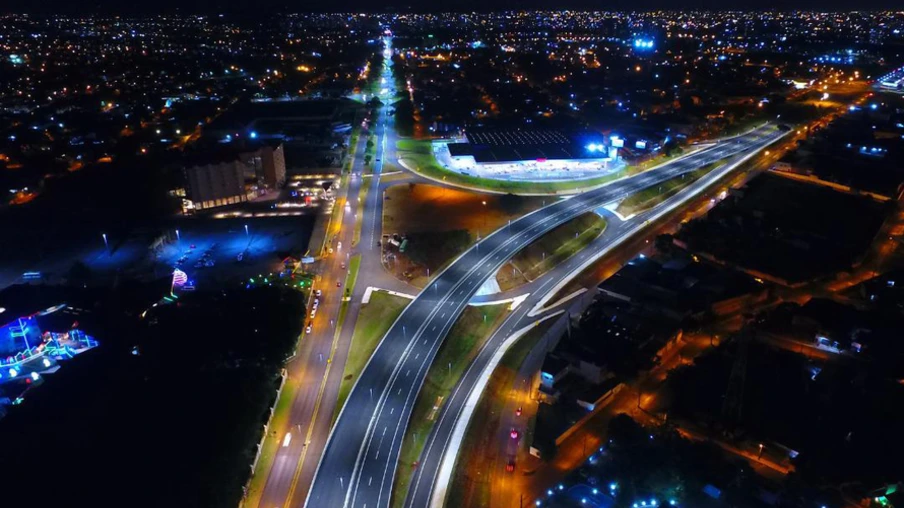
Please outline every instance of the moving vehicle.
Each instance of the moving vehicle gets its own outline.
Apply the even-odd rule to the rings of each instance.
[[[312,324],[313,323],[309,322],[305,330],[305,333],[310,334],[312,331]]]

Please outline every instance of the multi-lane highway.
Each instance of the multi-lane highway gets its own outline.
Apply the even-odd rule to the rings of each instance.
[[[485,370],[504,342],[516,331],[530,326],[550,312],[546,310],[532,315],[532,309],[556,292],[555,285],[580,272],[587,264],[631,240],[639,238],[638,233],[703,192],[712,189],[714,185],[742,163],[748,154],[739,154],[654,208],[639,215],[626,222],[610,215],[608,228],[582,252],[554,268],[541,277],[521,289],[520,293],[528,293],[525,299],[488,340],[445,401],[428,436],[404,506],[411,508],[441,505],[446,494],[447,482],[458,451],[453,436],[467,421],[461,421],[466,405],[486,374]],[[501,439],[505,447],[518,446],[508,436],[508,425],[503,425],[505,435]],[[500,467],[497,476],[494,470],[487,479],[498,477],[504,481],[511,476]],[[516,505],[520,502],[514,495],[502,506]]]
[[[780,135],[770,128],[754,131],[646,172],[558,202],[527,215],[481,240],[444,270],[402,313],[378,346],[351,393],[331,433],[307,497],[306,505],[312,507],[383,507],[388,505],[400,447],[416,396],[422,385],[428,369],[442,341],[457,318],[481,284],[516,252],[549,230],[587,211],[708,164],[744,151],[760,149]]]

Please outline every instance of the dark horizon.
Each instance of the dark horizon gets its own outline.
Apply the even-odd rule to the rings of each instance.
[[[362,0],[343,0],[327,4],[306,0],[299,2],[289,2],[285,0],[265,0],[252,3],[230,0],[191,3],[174,0],[163,0],[152,3],[124,3],[112,0],[98,0],[88,3],[76,3],[53,0],[37,3],[26,0],[11,0],[0,12],[6,14],[140,15],[180,14],[257,14],[264,16],[277,12],[288,13],[320,12],[325,13],[357,12],[380,13],[403,12],[427,13],[457,12],[540,11],[562,10],[639,12],[644,11],[680,11],[693,10],[721,12],[728,11],[773,11],[859,12],[896,10],[897,2],[890,0],[868,0],[864,2],[801,0],[790,2],[767,0],[738,0],[729,3],[712,0],[687,0],[679,4],[662,0],[644,0],[640,1],[616,0],[603,5],[589,0],[565,0],[555,5],[538,0],[491,0],[487,1],[467,0],[444,4],[439,9],[420,4],[391,2],[370,2]]]

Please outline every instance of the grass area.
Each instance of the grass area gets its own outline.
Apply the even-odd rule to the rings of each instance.
[[[347,160],[345,166],[344,164],[343,173],[350,172],[355,158],[356,153],[360,135],[360,126],[355,126],[350,138],[347,156]]]
[[[479,190],[517,194],[565,194],[582,189],[598,186],[638,172],[640,169],[629,167],[601,177],[575,181],[537,182],[516,182],[474,177],[450,171],[440,166],[433,153],[431,140],[402,139],[397,142],[397,148],[400,159],[404,161],[417,172],[423,176],[443,181],[451,184]]]
[[[375,159],[377,148],[377,136],[372,132],[368,134],[364,154],[364,160],[365,164],[364,168],[364,172],[368,174],[373,173],[373,168],[376,162]]]
[[[349,270],[345,282],[345,289],[348,295],[352,294],[360,266],[361,256],[362,255],[358,254],[351,257],[349,264]],[[349,301],[343,297],[337,319],[337,325],[334,337],[339,335],[348,309]],[[332,420],[334,423],[345,397],[342,397],[334,412]]]
[[[479,232],[483,237],[505,224],[541,207],[553,203],[553,199],[547,198],[480,194],[436,185],[411,183],[407,185],[398,185],[388,188],[385,193],[383,213],[383,234],[425,232],[466,229],[475,237]]]
[[[606,221],[595,212],[588,212],[551,230],[517,253],[496,275],[497,281],[503,291],[527,282],[534,280],[555,266],[563,262],[584,248],[600,235],[606,228]]]
[[[280,445],[281,437],[275,429],[289,428],[290,409],[300,387],[300,380],[288,377],[283,387],[275,407],[273,415],[269,423],[268,432],[265,438],[261,450],[261,454],[255,472],[252,476],[248,486],[248,491],[242,506],[257,506],[266,484],[268,474],[271,470],[273,461]]]
[[[479,194],[472,192],[433,185],[411,184],[393,186],[386,190],[384,197],[382,234],[400,234],[408,236],[411,256],[402,253],[388,266],[394,275],[418,287],[424,287],[428,280],[426,270],[433,276],[477,239],[523,215],[553,202],[550,198]]]
[[[677,193],[681,190],[708,173],[716,167],[717,163],[711,163],[685,175],[671,179],[656,186],[649,187],[628,197],[619,204],[616,210],[621,215],[626,217],[654,207]]]
[[[416,400],[400,453],[394,485],[392,491],[392,507],[403,506],[414,470],[412,466],[419,458],[427,437],[433,426],[436,414],[434,408],[440,397],[446,398],[474,359],[491,333],[504,319],[508,312],[508,304],[476,307],[467,307],[449,333],[429,370],[424,384]]]
[[[332,420],[335,421],[358,376],[363,370],[365,365],[382,338],[396,319],[411,301],[405,298],[392,295],[382,292],[373,292],[368,303],[363,305],[359,311],[339,391],[338,400]]]
[[[506,458],[497,456],[498,448],[493,441],[500,424],[500,418],[511,395],[518,371],[529,353],[549,328],[551,321],[547,321],[534,328],[522,337],[506,352],[501,361],[491,375],[484,392],[473,414],[462,442],[451,480],[446,506],[490,506],[489,471],[503,462]],[[529,418],[530,424],[522,438],[523,443],[531,443],[534,418]],[[479,476],[473,473],[482,472]]]
[[[356,213],[354,231],[353,232],[352,247],[359,245],[363,224],[363,218],[366,199],[369,187],[369,181],[363,181],[361,184],[357,198],[358,200],[358,207]]]
[[[767,115],[761,114],[757,114],[742,119],[726,127],[720,136],[724,137],[738,135],[742,134],[756,127],[762,126],[768,120]]]

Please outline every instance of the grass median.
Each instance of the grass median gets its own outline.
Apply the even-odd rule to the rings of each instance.
[[[369,302],[362,305],[357,318],[350,348],[338,394],[338,402],[335,408],[332,420],[335,421],[358,376],[363,370],[368,360],[385,334],[411,300],[403,297],[394,296],[382,291],[376,291],[371,294]]]
[[[401,449],[392,494],[392,507],[403,507],[414,471],[427,437],[439,413],[439,408],[458,382],[467,368],[474,360],[487,339],[508,313],[508,304],[487,306],[467,307],[448,334],[427,374],[423,387],[417,397]]]
[[[359,244],[364,221],[363,220],[366,201],[369,185],[367,180],[361,184],[357,198],[358,202],[358,206],[356,212],[354,231],[353,230],[352,248]]]
[[[607,225],[605,220],[594,212],[588,212],[551,230],[520,251],[500,269],[496,276],[500,289],[504,291],[534,280],[583,249],[603,233]]]
[[[618,206],[616,210],[620,215],[627,217],[654,207],[680,191],[708,173],[717,166],[717,163],[712,163],[686,174],[666,181],[658,185],[652,186],[642,190],[623,200]]]

